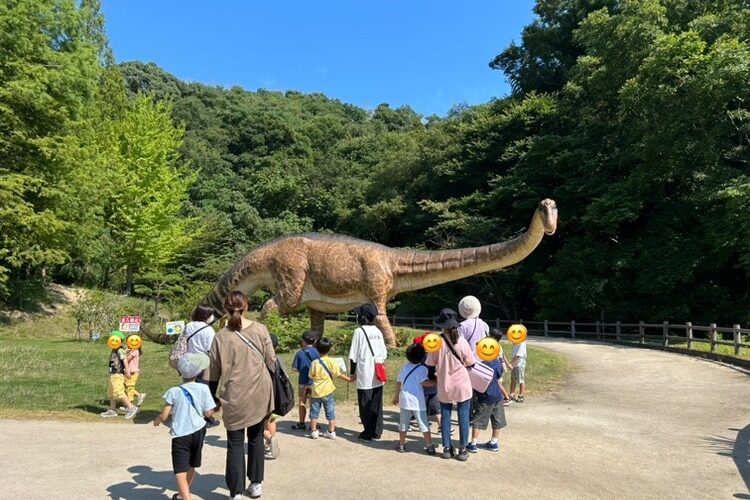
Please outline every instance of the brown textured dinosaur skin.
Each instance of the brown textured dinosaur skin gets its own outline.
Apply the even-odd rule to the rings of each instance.
[[[323,332],[324,314],[345,312],[367,302],[375,304],[379,313],[374,323],[382,330],[389,348],[395,346],[395,335],[385,313],[387,303],[400,293],[429,287],[485,272],[497,270],[519,262],[537,247],[545,234],[553,234],[557,226],[557,208],[553,200],[545,199],[539,203],[527,231],[518,237],[504,242],[479,247],[449,250],[428,251],[390,248],[379,244],[344,236],[319,233],[310,233],[286,236],[262,244],[239,261],[218,282],[201,304],[213,307],[217,313],[222,314],[224,297],[232,290],[240,290],[250,295],[260,288],[270,289],[274,295],[263,305],[261,317],[275,309],[284,314],[292,311],[302,305],[306,305],[310,314],[312,329]]]

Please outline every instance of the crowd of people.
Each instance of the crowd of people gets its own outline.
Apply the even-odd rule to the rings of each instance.
[[[272,376],[284,367],[275,352],[277,340],[262,323],[247,319],[248,299],[242,292],[234,291],[225,298],[224,308],[229,321],[217,334],[210,325],[214,316],[210,309],[198,307],[184,333],[188,341],[187,352],[177,360],[176,367],[183,382],[164,393],[165,406],[153,423],[156,427],[171,417],[172,459],[178,490],[172,500],[188,500],[195,469],[201,465],[202,446],[207,427],[218,424],[213,415],[220,407],[227,434],[226,483],[233,500],[261,497],[265,460],[278,457]],[[400,408],[396,452],[405,452],[407,431],[415,424],[424,439],[424,451],[429,455],[438,455],[430,427],[430,417],[436,419],[442,447],[442,457],[465,461],[478,450],[499,451],[499,433],[506,424],[504,408],[512,402],[523,402],[526,342],[514,346],[511,361],[505,357],[499,344],[503,334],[480,319],[481,304],[474,296],[466,296],[458,304],[460,315],[451,309],[443,309],[433,322],[442,339],[437,349],[423,346],[426,335],[417,337],[406,349],[406,361],[399,371],[392,403]],[[365,443],[381,439],[383,431],[383,392],[387,377],[384,364],[388,354],[382,332],[376,325],[378,311],[373,304],[364,304],[354,311],[358,325],[353,334],[349,354],[349,367],[330,355],[332,342],[314,331],[304,331],[291,368],[298,374],[298,419],[290,428],[314,439],[322,438],[336,439],[335,380],[356,383],[359,415],[363,429],[356,438]],[[499,342],[498,359],[482,360],[475,347],[487,336]],[[509,392],[502,386],[502,379],[507,367],[513,372]],[[457,412],[458,442],[452,441],[452,411]],[[490,425],[493,431],[488,442],[478,443],[480,433]],[[326,415],[327,427],[321,432],[319,425],[321,411]],[[127,403],[129,398],[118,393],[111,397]],[[484,383],[477,382],[478,373],[483,373]],[[113,358],[120,359],[122,353],[114,352]],[[128,415],[136,413],[127,407]]]

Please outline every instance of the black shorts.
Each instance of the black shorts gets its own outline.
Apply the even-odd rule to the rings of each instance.
[[[174,474],[187,472],[191,467],[196,468],[200,467],[202,458],[202,450],[204,439],[206,432],[206,427],[203,428],[191,434],[184,436],[176,437],[172,439],[172,449],[171,449]]]

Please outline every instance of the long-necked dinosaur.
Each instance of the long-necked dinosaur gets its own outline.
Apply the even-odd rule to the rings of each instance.
[[[232,290],[240,290],[249,295],[261,288],[270,289],[274,295],[263,305],[261,317],[275,308],[283,315],[305,304],[308,308],[312,329],[323,332],[325,314],[345,312],[367,302],[375,304],[379,313],[374,323],[383,331],[388,346],[395,346],[395,335],[386,315],[386,304],[400,293],[426,288],[485,272],[498,270],[521,261],[537,247],[545,234],[552,235],[557,228],[557,208],[554,200],[546,199],[538,204],[527,231],[514,239],[480,247],[431,251],[391,248],[379,244],[344,236],[319,233],[310,233],[285,236],[262,244],[236,263],[218,282],[201,304],[212,306],[217,313],[222,314],[224,297]]]

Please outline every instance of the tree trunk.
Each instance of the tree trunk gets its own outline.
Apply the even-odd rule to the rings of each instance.
[[[133,267],[131,263],[128,263],[126,270],[126,282],[125,286],[124,295],[131,296],[133,291]]]

